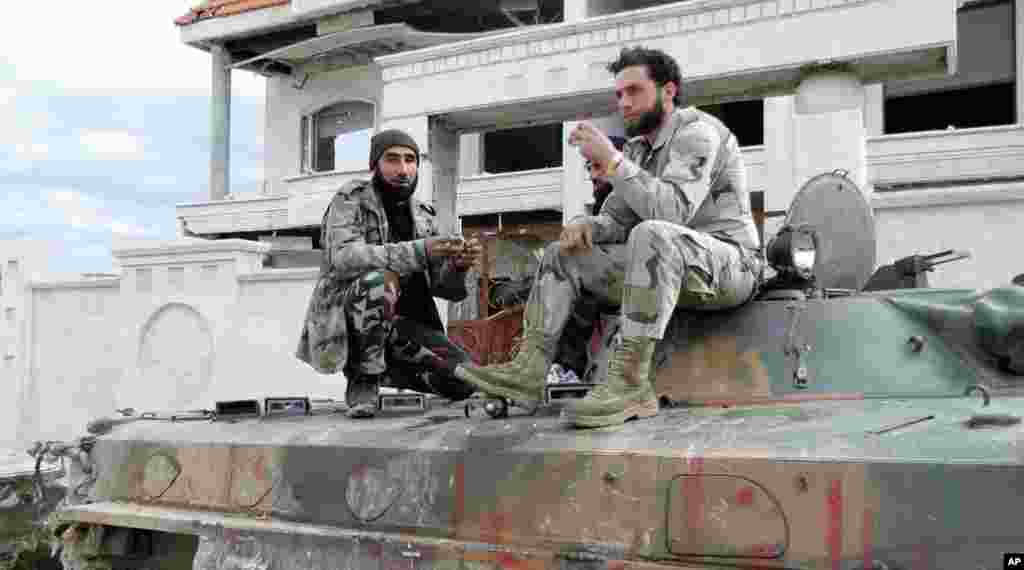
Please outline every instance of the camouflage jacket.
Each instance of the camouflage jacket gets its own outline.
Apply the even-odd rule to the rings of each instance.
[[[593,226],[595,243],[624,243],[634,225],[646,220],[659,220],[677,223],[739,244],[750,251],[756,250],[760,245],[751,210],[744,162],[734,135],[716,117],[692,107],[675,110],[667,124],[661,128],[653,146],[642,136],[631,138],[624,147],[624,158],[615,175],[608,179],[613,188],[597,215],[576,217],[573,221],[587,221]]]
[[[416,272],[425,272],[430,294],[456,303],[468,296],[465,284],[466,271],[454,270],[447,262],[439,263],[426,257],[425,238],[439,235],[434,208],[414,198],[410,200],[415,229],[415,240],[394,243],[390,238],[387,216],[379,195],[369,180],[355,180],[344,185],[336,194],[325,213],[321,229],[321,243],[324,253],[320,274],[309,302],[296,356],[321,373],[332,374],[344,369],[348,355],[347,317],[343,303],[344,294],[353,281],[374,270],[390,270],[405,278]]]

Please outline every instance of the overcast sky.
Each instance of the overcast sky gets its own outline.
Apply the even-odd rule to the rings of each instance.
[[[4,27],[0,36],[0,239],[25,238],[46,240],[52,244],[50,268],[60,272],[111,271],[110,243],[118,237],[173,238],[175,233],[174,205],[205,200],[208,194],[210,59],[205,52],[183,45],[173,21],[199,0],[151,0],[105,4],[63,1],[59,2],[4,2]],[[262,177],[264,80],[252,73],[233,73],[231,181],[233,191],[255,191]]]

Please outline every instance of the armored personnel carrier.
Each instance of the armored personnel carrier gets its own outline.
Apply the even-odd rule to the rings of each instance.
[[[814,178],[800,190],[765,253],[773,269],[757,299],[731,312],[676,316],[655,381],[664,408],[658,417],[611,428],[575,431],[560,420],[556,401],[531,413],[465,415],[462,403],[430,401],[368,421],[346,420],[331,404],[302,397],[218,403],[213,410],[178,413],[133,414],[92,424],[89,436],[61,447],[68,464],[68,495],[49,520],[66,568],[325,569],[766,569],[1002,569],[1004,553],[1024,550],[1024,449],[1020,419],[1024,411],[1024,287],[1012,284],[986,291],[927,288],[925,273],[957,253],[915,256],[875,271],[874,219],[859,189],[838,171]]]

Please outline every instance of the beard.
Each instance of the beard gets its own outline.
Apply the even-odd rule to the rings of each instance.
[[[661,94],[659,90],[656,99],[655,104],[653,109],[642,113],[633,123],[625,125],[626,135],[631,138],[641,135],[646,135],[655,131],[662,123],[664,112],[664,107]]]
[[[382,198],[387,202],[396,204],[408,201],[414,193],[418,182],[418,177],[408,178],[403,177],[398,179],[397,184],[393,184],[385,180],[377,168],[373,175],[373,184],[380,190]]]

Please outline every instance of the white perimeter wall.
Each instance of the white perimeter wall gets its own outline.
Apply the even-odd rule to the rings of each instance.
[[[0,369],[0,444],[23,444],[39,439],[68,439],[83,435],[87,421],[126,406],[141,411],[169,411],[213,407],[217,400],[290,396],[332,397],[343,401],[345,384],[343,376],[321,376],[293,357],[316,274],[316,269],[263,270],[259,266],[262,245],[230,239],[231,243],[196,240],[142,248],[119,258],[121,277],[68,281],[39,279],[23,284],[24,297],[12,282],[5,283],[4,304],[15,309],[16,321],[3,329],[9,358]],[[933,287],[986,288],[1007,284],[1014,275],[1024,272],[1020,219],[1024,221],[1024,184],[1009,186],[910,191],[873,196],[877,225],[879,266],[906,255],[952,249],[968,250],[973,258],[940,266],[931,276]],[[33,260],[18,258],[0,245],[0,259],[21,259],[20,266],[31,267]],[[206,251],[214,242],[220,251]]]
[[[25,329],[27,353],[18,355],[29,363],[17,374],[4,369],[4,393],[0,399],[0,446],[21,445],[40,439],[68,439],[84,435],[86,423],[97,417],[112,414],[117,408],[134,407],[138,412],[212,409],[218,400],[290,396],[331,397],[343,402],[346,379],[341,375],[320,375],[294,357],[306,308],[316,277],[316,270],[243,271],[252,265],[230,260],[219,262],[183,251],[151,265],[129,266],[120,278],[67,282],[41,281],[28,285],[31,318]],[[149,293],[139,293],[136,269],[151,269]]]
[[[918,253],[936,253],[947,249],[964,250],[971,254],[971,258],[938,266],[929,276],[931,287],[975,288],[985,289],[1008,284],[1015,275],[1024,273],[1024,224],[1024,183],[999,187],[978,187],[943,190],[919,190],[902,192],[903,196],[877,197],[874,203],[878,244],[877,265],[887,264],[901,257]]]

